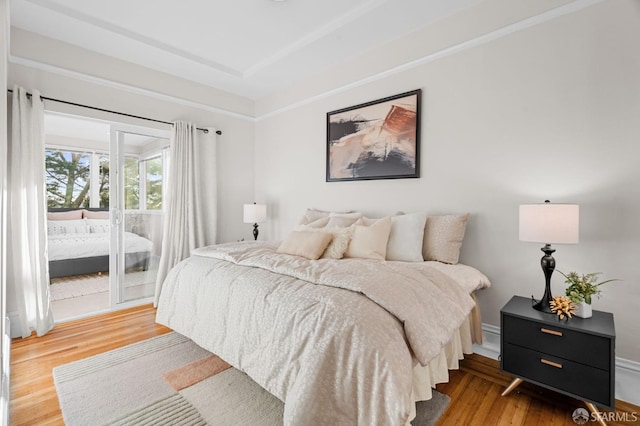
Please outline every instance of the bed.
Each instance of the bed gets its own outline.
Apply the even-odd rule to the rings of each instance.
[[[108,212],[103,209],[61,209],[49,209],[47,226],[48,244],[49,274],[51,279],[61,277],[109,271],[109,255],[110,241]],[[150,240],[131,232],[125,232],[125,269],[140,268],[144,270],[148,269],[152,244]]]
[[[168,273],[159,298],[156,321],[177,331],[246,373],[260,385],[285,403],[284,424],[330,424],[405,425],[415,416],[415,401],[431,399],[431,390],[438,382],[448,381],[448,370],[456,368],[464,353],[470,353],[473,340],[480,338],[478,314],[472,292],[490,286],[486,276],[470,266],[432,261],[413,262],[362,258],[335,259],[327,257],[314,260],[282,252],[283,244],[253,242],[231,243],[197,249]]]

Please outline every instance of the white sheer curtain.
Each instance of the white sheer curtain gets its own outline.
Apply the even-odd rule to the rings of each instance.
[[[44,108],[39,92],[34,90],[30,100],[24,88],[14,86],[13,94],[11,134],[8,151],[8,188],[7,219],[8,223],[7,240],[7,286],[8,296],[12,296],[19,316],[19,324],[11,324],[12,329],[17,328],[23,337],[28,337],[34,330],[39,337],[53,328],[54,322],[49,299],[49,275],[46,255],[47,245],[46,222],[46,199],[44,191]]]
[[[170,269],[182,260],[188,257],[192,249],[215,243],[216,211],[216,183],[215,132],[211,131],[205,136],[191,123],[176,121],[173,126],[170,142],[170,159],[169,178],[164,222],[161,254],[156,282],[155,299],[154,305],[157,305],[163,282]]]

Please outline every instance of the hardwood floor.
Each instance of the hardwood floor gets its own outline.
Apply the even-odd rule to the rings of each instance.
[[[64,425],[52,376],[52,369],[57,366],[140,341],[169,332],[171,330],[155,323],[155,309],[150,305],[139,307],[57,325],[51,332],[42,337],[32,337],[25,339],[13,339],[11,346],[11,378],[10,425]]]
[[[148,305],[58,325],[47,335],[40,338],[13,339],[11,351],[11,388],[10,425],[62,425],[63,423],[51,372],[54,367],[169,332],[170,330],[155,323],[155,309]],[[461,364],[461,369],[450,373],[450,382],[436,386],[438,390],[450,396],[451,402],[439,422],[438,426],[464,425],[574,425],[571,415],[575,409],[583,406],[581,402],[530,384],[524,383],[507,397],[499,395],[513,378],[500,372],[498,362],[476,354],[467,357]],[[609,422],[610,425],[640,424],[640,407],[617,400],[616,417],[630,421]]]
[[[499,362],[476,354],[466,356],[459,370],[450,371],[450,382],[437,385],[437,390],[450,396],[452,401],[437,424],[438,426],[461,425],[559,425],[576,426],[571,414],[578,408],[586,408],[583,402],[531,384],[524,382],[507,396],[502,398],[501,394],[514,378],[500,371]],[[640,407],[618,400],[616,400],[616,413],[605,412],[608,420],[619,419],[616,421],[607,421],[608,425],[640,425]],[[595,421],[586,424],[598,425]]]

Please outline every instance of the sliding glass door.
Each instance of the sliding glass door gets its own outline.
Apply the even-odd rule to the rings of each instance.
[[[110,244],[110,284],[112,308],[135,303],[153,297],[161,247],[164,215],[163,210],[164,191],[166,187],[168,164],[168,132],[117,125],[112,125],[110,133],[109,178]]]
[[[55,321],[64,321],[146,302],[153,295],[162,237],[165,182],[167,178],[169,132],[139,127],[134,127],[81,117],[48,112],[45,116],[45,178],[48,212],[47,233],[51,299]]]

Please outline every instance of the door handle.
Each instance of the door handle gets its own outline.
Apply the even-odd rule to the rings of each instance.
[[[115,209],[115,208],[111,210],[113,219],[112,224],[115,226],[117,226],[121,224],[123,220],[123,214],[121,210],[119,209]]]

